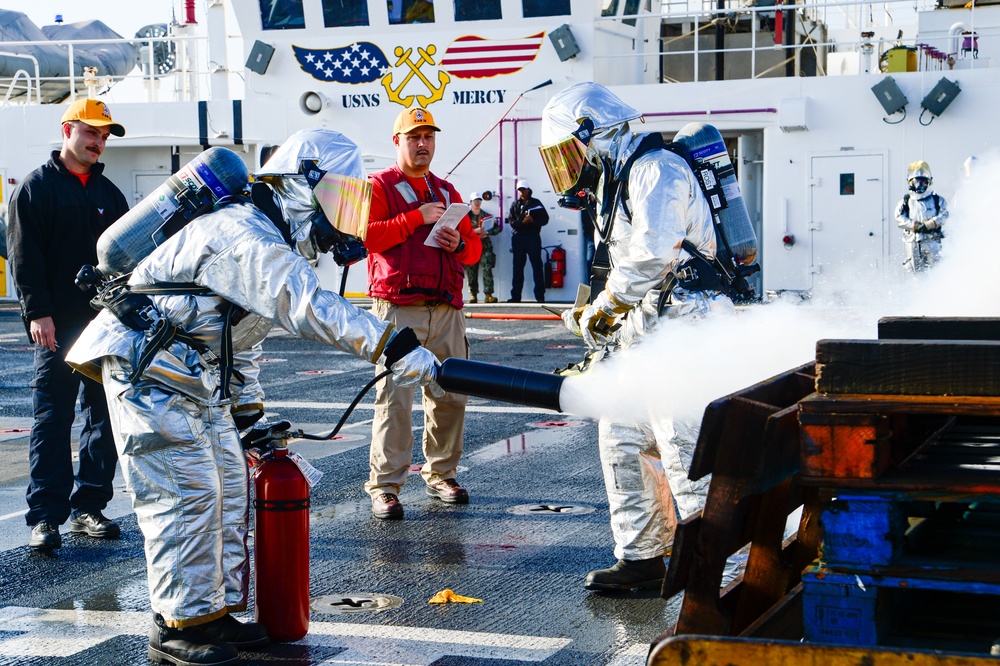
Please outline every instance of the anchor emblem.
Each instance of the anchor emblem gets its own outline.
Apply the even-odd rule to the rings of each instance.
[[[397,58],[396,67],[406,64],[410,70],[399,85],[393,88],[391,72],[384,75],[381,80],[390,100],[408,108],[416,100],[418,105],[425,108],[434,102],[443,99],[445,89],[452,77],[446,72],[438,70],[438,87],[435,87],[420,69],[424,64],[435,65],[433,57],[436,52],[436,48],[433,44],[424,49],[417,46],[417,51],[420,57],[418,61],[413,63],[410,59],[413,49],[396,46],[393,53]],[[426,86],[431,95],[401,95],[402,91],[414,76],[418,77]]]

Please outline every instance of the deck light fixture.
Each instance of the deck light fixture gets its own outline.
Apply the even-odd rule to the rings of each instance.
[[[580,48],[571,29],[568,25],[564,24],[563,25],[549,32],[549,37],[561,62],[564,62],[580,53]]]
[[[275,50],[272,46],[256,39],[249,55],[245,66],[252,71],[260,75],[264,75]]]
[[[905,119],[905,106],[909,102],[892,77],[888,76],[871,88],[876,97],[889,117],[898,112],[903,111],[902,117],[896,121],[891,121],[886,118],[882,120],[888,124],[897,124],[901,122]]]
[[[921,102],[922,110],[920,120],[921,125],[929,125],[935,117],[940,116],[944,111],[961,91],[958,84],[942,77],[934,87]],[[929,111],[933,116],[926,122],[923,122],[924,113]]]

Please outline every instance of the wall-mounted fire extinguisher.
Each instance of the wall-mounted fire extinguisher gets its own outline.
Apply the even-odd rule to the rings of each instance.
[[[266,627],[269,637],[275,641],[295,641],[304,637],[308,631],[310,605],[309,564],[309,484],[299,465],[290,456],[283,440],[277,440],[264,456],[253,475],[255,520],[254,555],[255,579],[255,619]]]
[[[564,280],[566,272],[566,259],[567,257],[565,249],[561,246],[557,246],[550,252],[551,274],[551,288],[562,288],[564,285]]]

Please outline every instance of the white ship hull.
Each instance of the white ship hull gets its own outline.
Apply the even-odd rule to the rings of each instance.
[[[432,170],[452,181],[462,193],[490,191],[498,195],[483,206],[501,218],[512,203],[516,179],[527,179],[550,211],[551,221],[543,231],[543,246],[564,246],[569,256],[563,288],[547,291],[547,301],[572,301],[585,270],[580,213],[560,208],[537,155],[540,111],[551,94],[576,81],[600,80],[645,114],[645,129],[670,136],[688,122],[710,122],[725,136],[760,243],[761,273],[754,278],[759,292],[812,291],[819,282],[871,267],[884,274],[900,272],[904,249],[891,211],[904,190],[906,164],[919,158],[934,167],[936,190],[950,199],[962,179],[962,163],[1000,143],[1000,126],[985,119],[1000,103],[1000,73],[992,65],[989,24],[1000,26],[1000,9],[942,10],[921,14],[918,39],[945,52],[956,44],[954,27],[974,23],[982,42],[978,58],[956,51],[953,67],[921,58],[917,71],[659,83],[677,72],[708,71],[717,54],[667,56],[675,40],[655,38],[670,26],[690,27],[689,19],[641,15],[635,19],[595,18],[594,3],[574,1],[571,14],[522,19],[519,2],[502,2],[503,20],[454,22],[451,2],[437,2],[434,24],[389,25],[384,3],[371,0],[368,27],[325,28],[319,0],[304,3],[305,29],[262,30],[258,2],[235,3],[244,60],[264,73],[254,72],[227,56],[223,3],[213,3],[205,20],[209,43],[184,42],[191,69],[155,82],[124,81],[104,96],[128,131],[127,137],[110,141],[104,157],[108,175],[136,202],[206,146],[226,146],[242,153],[252,171],[263,151],[303,127],[328,126],[346,134],[361,144],[368,169],[379,170],[395,161],[389,128],[404,106],[422,104],[431,110],[442,130]],[[58,144],[58,120],[65,105],[12,103],[0,108],[0,172],[3,197]],[[740,67],[774,75],[788,49],[773,46],[774,32],[755,30],[742,36],[759,49],[727,52],[724,72]],[[836,67],[845,72],[875,68],[872,55],[799,48],[795,66]],[[515,47],[521,60],[472,66],[456,63],[455,48],[469,45]],[[962,92],[938,118],[921,110],[921,102],[943,77],[957,84]],[[508,298],[512,276],[509,234],[495,236],[497,297]],[[891,76],[908,101],[905,112],[888,117],[871,87]],[[365,269],[354,266],[346,283],[349,295],[365,295]],[[320,269],[327,286],[340,287],[339,271],[331,262]],[[274,48],[263,67],[254,44]],[[580,51],[566,58],[568,34]],[[362,76],[364,66],[375,67],[377,50],[383,66]],[[143,101],[128,101],[129,84]],[[192,27],[175,27],[175,34],[186,35]],[[9,280],[2,298],[14,296]],[[529,267],[524,295],[531,295]]]

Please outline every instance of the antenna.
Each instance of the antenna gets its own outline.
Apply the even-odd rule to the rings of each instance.
[[[486,132],[476,143],[443,178],[447,180],[451,175],[464,161],[506,117],[507,115],[524,95],[528,93],[550,85],[554,82],[550,79],[520,93],[517,97],[501,116]]]

